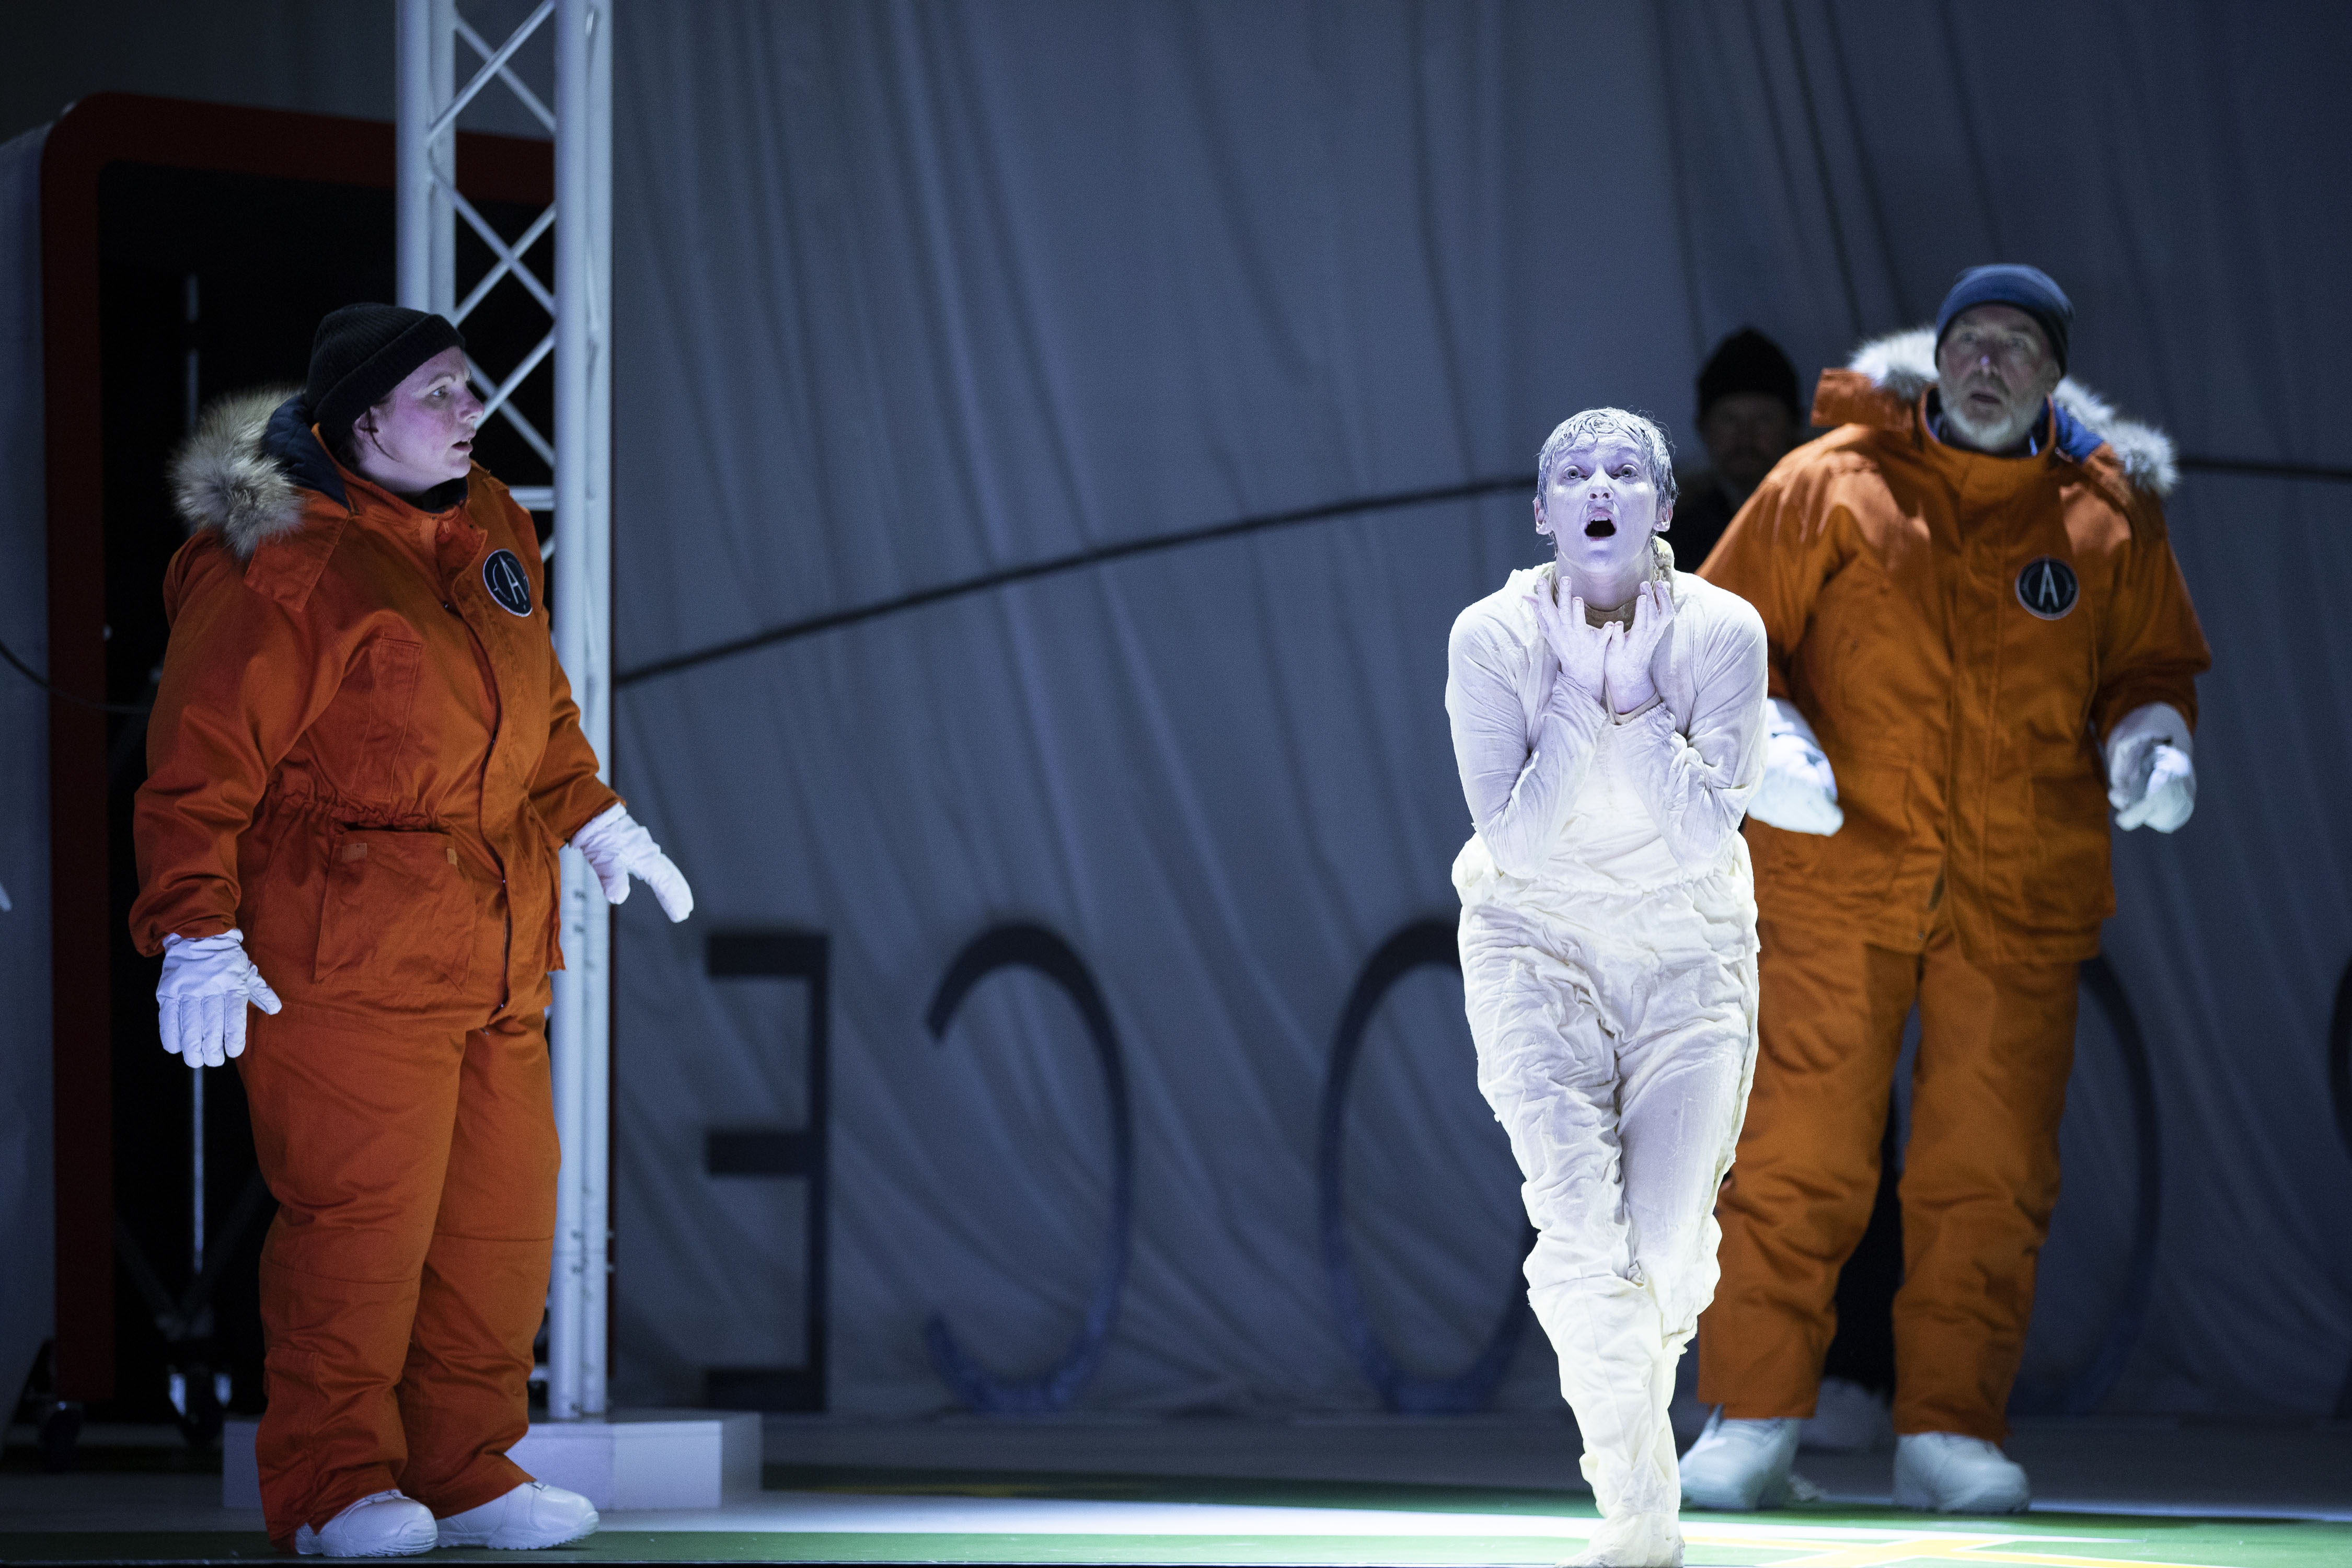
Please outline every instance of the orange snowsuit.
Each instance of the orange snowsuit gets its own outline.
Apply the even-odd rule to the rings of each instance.
[[[1771,690],[1811,722],[1835,774],[1844,825],[1827,837],[1748,822],[1760,911],[1760,1056],[1736,1166],[1720,1197],[1722,1284],[1702,1325],[1700,1396],[1736,1418],[1810,1415],[1834,1319],[1836,1277],[1866,1226],[1903,1024],[1916,999],[1923,1022],[1910,1142],[1901,1180],[1906,1274],[1895,1304],[1897,1431],[1952,1431],[1999,1441],[2032,1305],[2033,1268],[2058,1189],[2057,1131],[2073,1053],[2078,962],[2094,955],[2113,901],[2102,739],[2125,714],[2158,701],[2195,721],[2194,679],[2210,658],[2168,543],[2158,496],[2170,483],[2169,445],[2063,387],[2027,458],[1996,458],[1944,444],[1931,430],[1932,341],[1921,332],[1875,344],[1821,380],[1812,420],[1836,429],[1784,458],[1736,518],[1701,574],[1753,603],[1767,626]]]
[[[551,644],[532,523],[498,481],[478,467],[446,510],[427,511],[339,467],[293,404],[260,396],[225,404],[200,430],[176,478],[194,535],[173,559],[163,589],[173,630],[148,732],[150,773],[134,806],[141,890],[131,921],[141,951],[241,927],[252,961],[286,1004],[275,1017],[253,1012],[239,1070],[249,1098],[260,1168],[280,1206],[261,1261],[268,1405],[257,1443],[264,1503],[273,1538],[324,1522],[357,1498],[397,1486],[443,1516],[484,1503],[530,1479],[503,1454],[527,1429],[527,1381],[548,1281],[558,1161],[542,1018],[558,952],[558,847],[618,797],[603,782]]]

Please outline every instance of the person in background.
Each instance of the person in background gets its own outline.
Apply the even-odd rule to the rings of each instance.
[[[1778,461],[1797,443],[1805,425],[1797,371],[1779,344],[1753,328],[1743,328],[1720,342],[1698,374],[1696,428],[1708,455],[1709,468],[1695,479],[1677,507],[1673,540],[1676,561],[1685,570],[1698,571],[1736,514]]]
[[[1681,1464],[1687,1501],[1738,1510],[1788,1500],[1800,1419],[1813,1414],[1839,1271],[1870,1219],[1892,1077],[1915,1000],[1922,1024],[1899,1194],[1906,1269],[1894,1305],[1897,1506],[1946,1511],[2009,1512],[2028,1506],[2029,1479],[2000,1448],[2059,1181],[2059,1127],[2074,1052],[2080,963],[2096,954],[2113,902],[2109,826],[2178,830],[2194,805],[2195,679],[2211,659],[2168,536],[2161,501],[2175,479],[2170,443],[2065,379],[2074,310],[2056,282],[2032,267],[2001,264],[1962,273],[1929,328],[1870,343],[1820,380],[1812,418],[1832,431],[1775,467],[1712,553],[1704,575],[1757,607],[1769,637],[1770,697],[1765,777],[1749,806],[1761,942],[1761,1048],[1738,1164],[1720,1197],[1723,1282],[1700,1334],[1699,1398],[1721,1408]]]
[[[603,780],[551,642],[534,525],[500,482],[471,461],[482,405],[469,388],[462,337],[439,315],[363,303],[332,311],[318,328],[305,389],[242,395],[216,405],[173,465],[175,497],[191,531],[163,585],[172,631],[148,732],[149,774],[133,808],[141,889],[130,919],[139,951],[164,957],[158,995],[163,1045],[196,1068],[238,1058],[260,1169],[278,1205],[259,1268],[268,1400],[256,1447],[267,1527],[282,1550],[334,1557],[413,1555],[441,1546],[550,1547],[593,1531],[598,1515],[581,1495],[537,1482],[506,1455],[528,1432],[528,1383],[549,1280],[559,1160],[544,1022],[559,947],[559,847],[580,848],[615,903],[639,876],[675,921],[693,908],[688,883]]]

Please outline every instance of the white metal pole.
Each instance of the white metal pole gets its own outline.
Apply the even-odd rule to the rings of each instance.
[[[455,301],[455,205],[446,192],[436,190],[426,214],[431,237],[430,304],[424,308],[446,317],[453,311]],[[435,116],[438,117],[454,97],[456,0],[425,0],[432,16],[430,68]],[[441,179],[453,188],[456,182],[455,130],[453,125],[428,143],[428,154]]]
[[[601,763],[611,749],[611,395],[613,186],[611,149],[614,0],[587,0],[588,106],[582,134],[586,146],[589,242],[583,287],[593,339],[590,349],[584,540],[591,613],[583,681],[591,694],[587,734]],[[593,994],[583,1001],[590,1026],[585,1104],[583,1216],[592,1265],[583,1278],[582,1403],[584,1415],[600,1415],[606,1409],[608,1302],[611,1284],[610,1147],[611,1001],[610,913],[599,899],[591,931]]]
[[[609,372],[601,331],[608,317],[609,224],[598,218],[609,203],[609,156],[597,153],[600,97],[609,101],[610,0],[559,0],[556,16],[556,346],[554,610],[556,648],[582,710],[582,729],[603,759],[609,738],[608,532],[604,525],[608,489]],[[562,1143],[550,1328],[550,1412],[560,1419],[601,1414],[604,1405],[604,1336],[607,1246],[605,1090],[608,1070],[608,910],[583,857],[568,847],[562,856],[565,970],[556,977],[551,1042],[558,1131]]]
[[[433,0],[399,0],[395,14],[396,55],[395,110],[396,303],[407,309],[429,310],[431,257],[429,213],[434,195],[425,134],[436,110],[431,90]]]
[[[395,180],[396,222],[396,302],[405,308],[447,313],[454,306],[454,211],[446,195],[436,187],[436,174],[446,180],[454,176],[454,132],[432,139],[428,130],[453,95],[453,0],[399,0],[396,15]]]
[[[557,654],[572,682],[583,732],[602,760],[610,742],[609,573],[611,179],[611,0],[553,0],[556,32],[554,355],[555,378],[553,631]],[[549,1405],[558,1420],[599,1415],[604,1410],[608,1241],[609,911],[583,858],[569,847],[562,854],[561,925],[567,968],[554,977],[550,1037],[554,1117],[562,1151],[550,1294]],[[455,309],[455,49],[459,27],[454,0],[398,0],[396,121],[399,303],[453,316]],[[467,90],[477,91],[547,14],[543,5],[485,65]],[[526,102],[544,118],[544,110],[517,85]]]

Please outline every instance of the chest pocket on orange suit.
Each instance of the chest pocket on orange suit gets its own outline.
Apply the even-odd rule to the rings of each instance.
[[[361,648],[346,672],[335,700],[310,737],[324,780],[339,797],[390,806],[399,799],[404,776],[398,765],[411,730],[424,649],[420,643],[381,636]]]

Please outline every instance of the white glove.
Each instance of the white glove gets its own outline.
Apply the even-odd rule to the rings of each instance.
[[[2146,825],[2161,833],[2172,833],[2185,824],[2192,813],[2196,791],[2191,731],[2183,715],[2167,703],[2144,704],[2123,718],[2110,733],[2105,747],[2109,802],[2116,811],[2116,825],[2126,831]]]
[[[1569,684],[1598,704],[1604,691],[1606,657],[1611,643],[1622,630],[1614,621],[1597,628],[1590,625],[1584,604],[1580,598],[1570,595],[1564,608],[1558,605],[1540,584],[1527,596],[1534,609],[1540,630],[1560,672]]]
[[[1748,805],[1748,815],[1783,830],[1825,836],[1833,835],[1843,825],[1843,814],[1837,803],[1837,786],[1830,765],[1808,721],[1792,705],[1780,699],[1768,699],[1765,776]]]
[[[632,818],[624,805],[614,805],[576,832],[570,843],[589,860],[610,903],[625,902],[630,891],[628,878],[632,873],[648,884],[671,922],[682,921],[692,912],[694,901],[690,888],[677,867],[650,837],[648,831]]]
[[[191,1068],[219,1065],[242,1054],[246,1046],[247,1002],[275,1016],[283,1005],[244,952],[241,930],[234,930],[194,941],[174,934],[165,935],[163,966],[157,992],[161,1041],[165,1051],[181,1056]]]
[[[1670,584],[1645,583],[1637,589],[1633,621],[1621,638],[1611,641],[1605,658],[1610,708],[1615,715],[1623,716],[1645,707],[1657,696],[1652,668],[1656,651],[1670,631],[1675,612]]]

